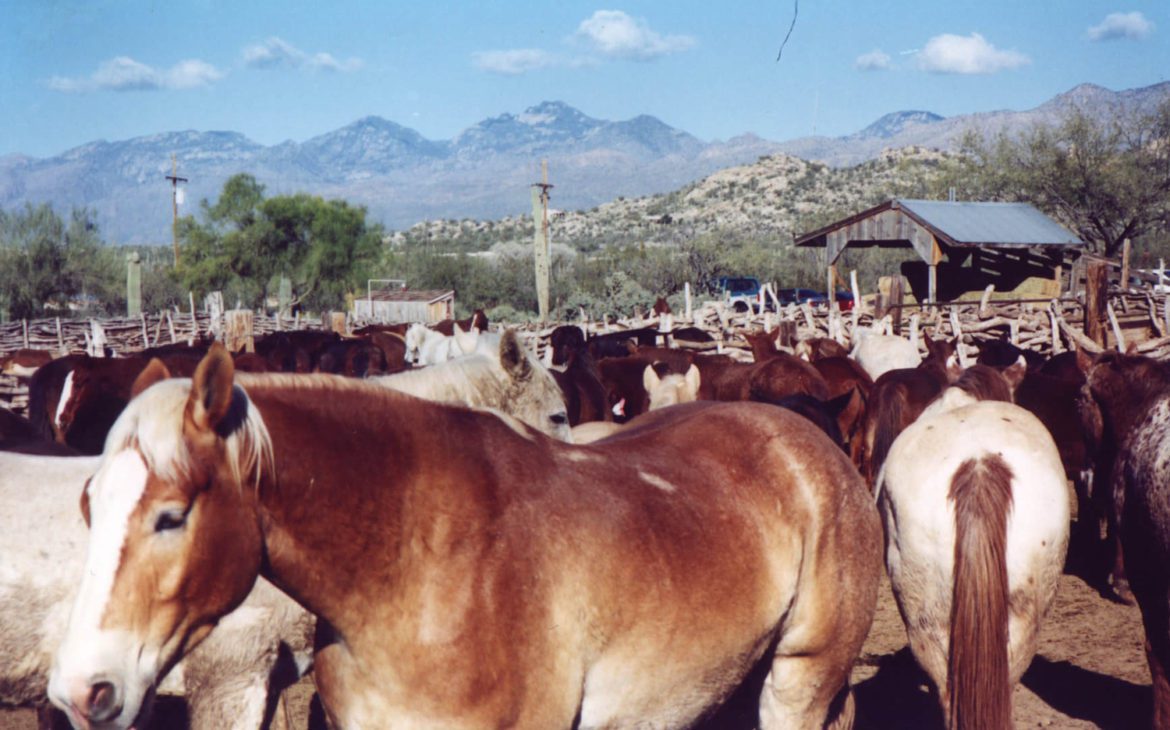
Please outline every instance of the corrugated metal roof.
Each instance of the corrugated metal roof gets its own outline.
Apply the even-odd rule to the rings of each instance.
[[[976,202],[959,202],[897,199],[895,203],[930,227],[936,229],[958,245],[992,244],[1024,246],[1031,245],[1063,245],[1078,246],[1083,244],[1078,238],[1028,203]]]

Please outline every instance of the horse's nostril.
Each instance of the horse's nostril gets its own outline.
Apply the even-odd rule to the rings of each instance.
[[[86,714],[90,720],[98,722],[105,722],[117,715],[120,710],[116,688],[112,682],[101,681],[93,684],[90,688]]]

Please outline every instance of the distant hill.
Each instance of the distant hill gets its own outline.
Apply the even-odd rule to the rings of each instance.
[[[170,239],[171,190],[163,175],[169,174],[172,154],[178,157],[181,175],[190,178],[183,212],[194,212],[200,198],[214,199],[229,176],[246,171],[266,185],[269,195],[304,191],[367,206],[372,217],[393,229],[405,229],[420,221],[448,219],[496,219],[529,211],[529,185],[538,179],[540,159],[548,159],[554,188],[553,205],[562,210],[588,209],[618,199],[667,194],[719,171],[780,153],[833,166],[850,166],[878,158],[886,149],[913,146],[950,151],[967,128],[993,132],[1053,121],[1073,103],[1103,115],[1124,108],[1151,104],[1170,95],[1170,82],[1118,93],[1086,83],[1032,110],[992,112],[945,118],[924,110],[889,113],[855,134],[837,138],[813,137],[777,143],[748,133],[725,141],[705,142],[646,114],[622,121],[597,120],[562,102],[543,102],[518,114],[504,114],[480,121],[449,140],[428,140],[416,131],[380,117],[371,116],[306,141],[263,146],[234,131],[168,132],[116,142],[95,141],[43,160],[15,154],[0,158],[0,208],[48,201],[62,211],[77,205],[95,209],[104,238],[111,243],[161,243]]]
[[[944,118],[928,112],[897,112],[885,116],[859,133],[842,137],[807,137],[780,143],[779,152],[838,166],[854,165],[874,157],[886,148],[917,146],[943,150],[954,150],[963,135],[970,129],[987,134],[1018,131],[1037,125],[1050,125],[1058,122],[1069,109],[1078,107],[1099,118],[1107,118],[1127,110],[1147,110],[1170,96],[1170,81],[1151,86],[1116,92],[1091,84],[1081,84],[1033,109],[1024,111],[994,111]]]
[[[835,167],[782,154],[764,156],[750,164],[723,168],[706,177],[667,193],[636,197],[622,197],[588,210],[558,210],[550,217],[553,243],[587,251],[610,245],[673,245],[708,236],[790,243],[796,234],[817,228],[839,218],[895,197],[922,198],[939,193],[938,173],[954,153],[909,147],[885,151],[875,158],[851,167]],[[431,220],[394,233],[389,240],[398,246],[438,243],[451,250],[529,251],[531,246],[532,216],[518,215],[491,220]]]

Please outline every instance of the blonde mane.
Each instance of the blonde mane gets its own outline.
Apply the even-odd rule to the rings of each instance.
[[[182,436],[183,419],[192,384],[190,378],[173,378],[156,383],[131,401],[110,430],[103,453],[109,455],[128,448],[136,448],[141,454],[148,468],[165,479],[176,480],[191,476],[194,461]],[[246,476],[257,487],[265,469],[272,469],[274,459],[271,438],[258,410],[252,404],[243,388],[236,387],[233,408],[240,411],[237,426],[225,438],[228,461],[236,482],[243,485]]]
[[[507,403],[509,381],[499,362],[486,355],[470,355],[415,370],[409,370],[389,375],[370,378],[369,382],[385,388],[426,399],[484,408],[499,408]]]

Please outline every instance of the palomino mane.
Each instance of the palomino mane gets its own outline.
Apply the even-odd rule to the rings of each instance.
[[[148,468],[166,479],[176,480],[190,475],[193,468],[193,458],[182,436],[182,424],[192,384],[190,378],[174,378],[160,381],[130,401],[107,435],[104,453],[109,454],[129,448],[137,448]],[[273,456],[271,438],[258,410],[253,406],[242,388],[236,387],[233,392],[232,413],[235,417],[232,430],[225,437],[228,462],[236,481],[242,485],[245,477],[250,477],[254,485],[258,485],[263,471],[272,468]]]
[[[423,369],[364,379],[348,378],[328,374],[237,373],[235,381],[256,391],[263,389],[360,393],[366,398],[383,398],[392,403],[407,401],[429,408],[459,409],[489,413],[505,423],[515,432],[529,440],[539,431],[500,408],[508,401],[509,389],[506,376],[498,372],[502,368],[488,356],[472,355],[430,366]],[[447,382],[461,394],[441,391],[435,384]],[[470,372],[493,376],[474,379],[466,374]],[[424,378],[428,373],[438,373],[440,378]],[[391,380],[404,384],[417,387],[400,387]],[[488,390],[494,393],[492,398],[483,397]]]
[[[500,365],[487,355],[474,354],[431,365],[424,368],[369,378],[369,381],[381,387],[427,399],[451,402],[456,401],[474,407],[498,407],[505,403],[508,396],[508,380]]]

